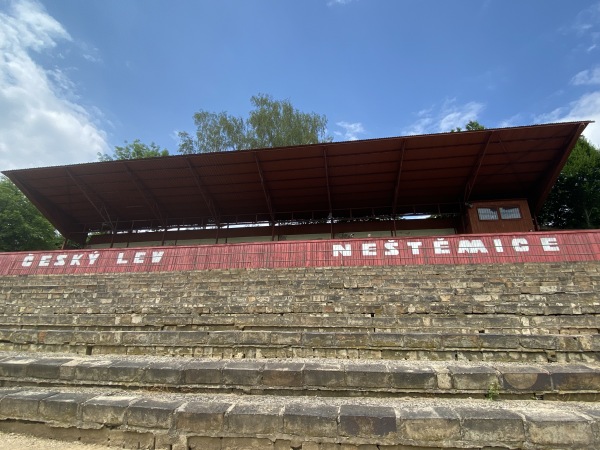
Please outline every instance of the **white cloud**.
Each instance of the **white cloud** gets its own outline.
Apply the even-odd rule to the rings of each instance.
[[[587,7],[579,12],[571,26],[564,30],[562,30],[569,34],[573,33],[581,39],[581,43],[576,49],[589,53],[595,50],[600,42],[600,2],[596,2],[595,4]]]
[[[110,152],[105,133],[96,126],[92,114],[79,103],[72,81],[60,69],[43,67],[31,57],[37,52],[43,52],[47,54],[61,43],[69,43],[73,41],[62,25],[49,15],[38,2],[30,0],[17,0],[8,2],[6,10],[0,12],[0,118],[0,170],[94,161],[98,152]]]
[[[343,132],[335,131],[334,130],[334,134],[339,137],[343,140],[348,141],[358,140],[360,134],[364,134],[366,131],[363,126],[360,122],[352,123],[342,121],[335,124],[343,129]]]
[[[600,91],[596,91],[585,94],[565,107],[558,108],[551,112],[537,117],[535,122],[563,122],[587,120],[592,120],[596,122],[589,125],[583,134],[596,146],[600,147]]]
[[[600,67],[596,67],[591,70],[585,70],[578,73],[571,79],[571,85],[593,85],[600,84]]]
[[[463,128],[468,122],[477,120],[479,114],[483,111],[484,107],[483,103],[474,102],[470,102],[463,105],[456,104],[455,98],[445,101],[440,107],[434,106],[430,108],[419,111],[417,114],[418,119],[403,130],[403,134],[410,135],[426,134],[431,133],[447,132],[458,127]]]
[[[348,4],[354,0],[331,0],[326,4],[329,6],[344,5]]]

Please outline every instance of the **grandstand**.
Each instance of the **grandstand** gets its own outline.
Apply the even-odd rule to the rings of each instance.
[[[600,320],[600,231],[540,231],[534,219],[586,122],[581,122],[240,152],[111,162],[5,172],[66,237],[86,248],[0,254],[0,430],[91,442],[122,448],[326,450],[512,448],[547,449],[600,448]]]

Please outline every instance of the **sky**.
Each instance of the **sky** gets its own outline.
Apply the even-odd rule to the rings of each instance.
[[[277,100],[289,100],[298,110],[326,115],[329,135],[338,141],[445,132],[475,120],[489,128],[581,120],[596,120],[584,133],[593,144],[600,147],[600,0],[247,0],[0,0],[0,170],[94,162],[100,153],[112,153],[114,147],[138,139],[147,144],[153,142],[177,155],[179,130],[194,133],[193,113],[203,110],[246,117],[252,108],[250,97],[263,93]]]

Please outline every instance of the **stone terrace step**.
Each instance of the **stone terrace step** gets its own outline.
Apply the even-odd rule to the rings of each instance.
[[[348,359],[439,360],[548,362],[600,362],[600,335],[516,335],[479,333],[475,334],[434,332],[404,333],[366,333],[247,331],[234,330],[209,332],[197,331],[65,331],[25,329],[20,330],[0,329],[0,351],[56,352],[89,355],[111,354],[134,355],[170,355],[221,358],[313,358],[322,357]]]
[[[165,392],[240,392],[248,394],[354,396],[394,397],[401,396],[499,398],[596,400],[600,397],[600,365],[568,364],[522,364],[439,362],[424,363],[384,361],[380,362],[327,360],[230,360],[114,357],[110,358],[78,357],[67,355],[48,355],[35,357],[19,354],[0,354],[0,382],[2,386],[99,387],[115,387],[125,389],[147,389]]]
[[[0,315],[0,329],[32,329],[120,331],[157,330],[213,331],[239,329],[244,330],[295,331],[378,332],[391,332],[408,333],[425,329],[432,331],[442,330],[447,332],[462,333],[478,332],[512,334],[597,334],[600,329],[600,314],[573,314],[574,305],[562,305],[563,315],[538,315],[487,313],[472,314],[432,312],[428,314],[409,313],[387,316],[381,313],[377,314],[306,313],[202,314],[131,313],[115,314],[104,313],[42,314],[30,314]],[[451,305],[447,305],[447,310],[452,310]]]
[[[81,389],[77,390],[1,388],[0,396],[0,429],[15,430],[132,448],[156,448],[173,450],[258,448],[263,449],[338,449],[342,450],[432,448],[440,449],[491,448],[547,449],[600,448],[600,405],[596,403],[529,401],[502,401],[459,399],[369,399],[247,396],[198,394],[178,395],[172,394]]]

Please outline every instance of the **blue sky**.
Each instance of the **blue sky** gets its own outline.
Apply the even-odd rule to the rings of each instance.
[[[96,161],[98,152],[112,152],[113,147],[135,139],[158,144],[176,155],[178,131],[194,132],[192,115],[201,109],[246,117],[251,108],[250,97],[261,92],[290,101],[301,111],[323,114],[328,118],[328,132],[336,140],[367,139],[401,135],[444,132],[474,119],[490,128],[584,119],[600,121],[600,0],[332,0],[0,0],[0,170]],[[596,145],[600,146],[600,123],[589,126],[586,135]]]

